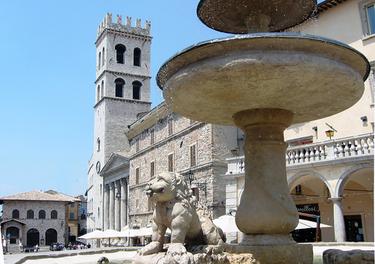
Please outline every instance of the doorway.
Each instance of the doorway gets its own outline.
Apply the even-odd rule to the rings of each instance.
[[[16,227],[8,227],[6,230],[6,234],[10,234],[10,244],[15,244],[17,243],[17,239],[19,239],[19,229]]]
[[[35,245],[39,245],[39,231],[37,229],[33,228],[29,230],[28,229],[27,236],[27,246],[30,247],[34,247]]]
[[[361,215],[346,215],[348,216],[344,216],[346,233],[347,241],[356,242],[363,242],[364,240],[363,230],[362,225]]]
[[[57,232],[56,230],[51,228],[52,229],[48,229],[45,234],[46,240],[46,245],[50,245],[55,242],[57,242]]]

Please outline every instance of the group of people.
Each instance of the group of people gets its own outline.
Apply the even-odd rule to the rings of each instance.
[[[70,242],[69,241],[68,245],[66,245],[64,250],[68,250],[83,249],[87,249],[91,248],[91,244],[89,242],[86,246],[86,244],[73,244]]]
[[[87,249],[91,248],[91,245],[89,244],[86,245],[86,244],[73,243],[73,245],[70,241],[68,244],[64,245],[65,244],[56,243],[52,243],[50,246],[50,250],[53,251],[71,250],[82,249]]]

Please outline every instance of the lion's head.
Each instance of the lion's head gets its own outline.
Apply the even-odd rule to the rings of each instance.
[[[170,201],[176,199],[188,199],[191,195],[191,190],[187,186],[184,177],[180,174],[172,172],[162,172],[152,177],[147,184],[146,189],[146,194],[150,198],[152,202],[163,202]]]

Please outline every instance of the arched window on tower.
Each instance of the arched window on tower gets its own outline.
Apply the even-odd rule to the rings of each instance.
[[[141,94],[140,91],[141,93],[141,88],[142,84],[138,81],[135,81],[132,83],[133,87],[133,99],[141,100],[139,99],[141,99],[141,95],[140,97]]]
[[[134,51],[134,55],[133,62],[134,66],[141,66],[141,50],[139,48],[135,48]]]
[[[98,69],[100,69],[101,65],[101,52],[99,52],[98,57]]]
[[[121,44],[117,44],[115,47],[116,51],[116,62],[119,63],[124,64],[124,54],[126,50],[126,47],[125,46]]]
[[[101,87],[101,91],[100,98],[103,98],[104,90],[104,82],[102,79]]]
[[[101,98],[100,94],[101,94],[100,84],[99,86],[98,84],[97,89],[97,101],[98,103]]]
[[[102,66],[104,66],[105,60],[105,49],[103,46],[102,53]]]
[[[123,97],[123,90],[125,82],[123,79],[118,78],[118,79],[115,80],[115,97]]]
[[[100,146],[101,148],[100,144],[100,140],[98,137],[97,142],[97,150],[99,153],[100,150]]]

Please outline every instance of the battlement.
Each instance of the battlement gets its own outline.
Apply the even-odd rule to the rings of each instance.
[[[98,38],[104,31],[104,30],[109,29],[126,33],[134,34],[139,35],[150,36],[151,24],[151,22],[146,20],[144,29],[141,26],[141,19],[136,19],[134,28],[131,24],[132,24],[132,20],[131,16],[126,18],[126,23],[122,25],[122,17],[121,15],[117,15],[115,24],[112,20],[112,14],[108,13],[107,12],[106,16],[101,23],[98,28],[98,32],[97,34]]]

